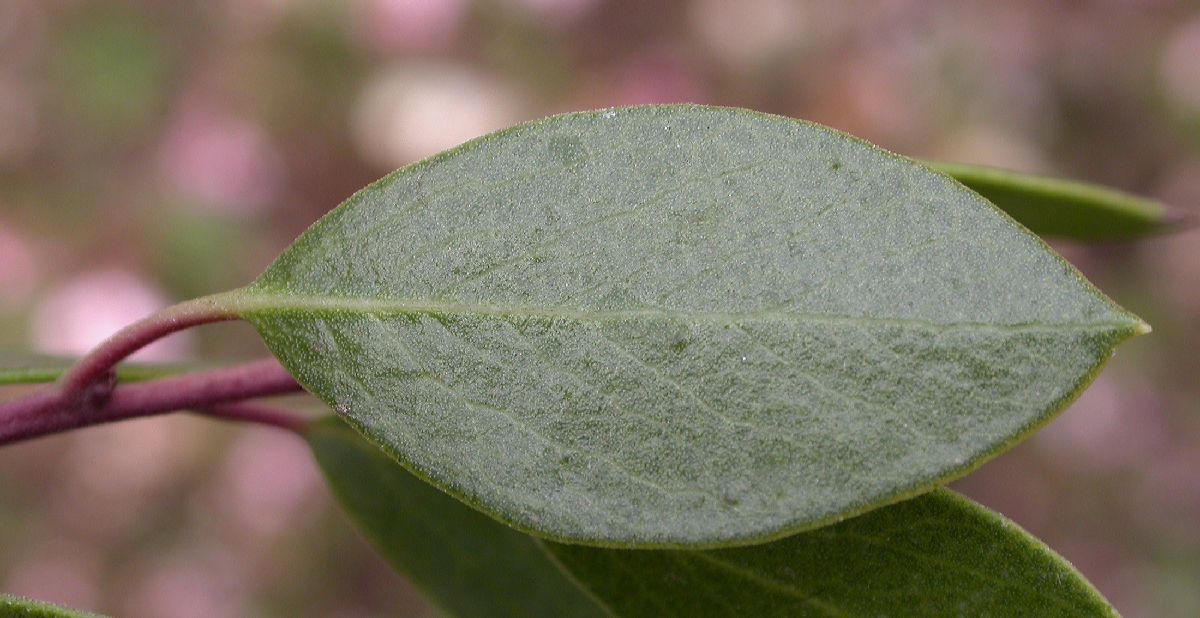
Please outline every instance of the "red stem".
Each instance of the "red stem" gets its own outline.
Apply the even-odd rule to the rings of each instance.
[[[149,343],[180,330],[208,323],[237,319],[237,314],[222,304],[219,295],[189,301],[172,306],[122,329],[81,359],[52,386],[23,399],[0,404],[0,445],[87,426],[187,409],[212,417],[271,425],[302,434],[308,423],[305,419],[265,406],[243,401],[251,398],[300,391],[301,387],[276,360],[270,359],[233,367],[166,378],[117,388],[113,367]]]
[[[125,327],[82,358],[59,379],[59,387],[63,400],[77,403],[86,398],[103,401],[113,385],[107,377],[115,365],[151,342],[178,331],[198,325],[236,319],[236,314],[220,304],[217,297],[205,297],[174,305]]]
[[[253,402],[234,402],[215,406],[205,410],[200,410],[196,413],[212,418],[253,423],[281,428],[301,435],[305,433],[310,423],[309,419],[298,416],[288,411],[266,405]]]
[[[301,387],[275,359],[266,359],[232,367],[188,374],[116,387],[103,401],[92,402],[85,398],[68,398],[67,393],[54,388],[42,391],[29,397],[0,405],[0,445],[87,426],[187,409],[211,409],[220,405],[252,398],[301,391]],[[239,415],[255,422],[267,422],[255,407]],[[238,418],[238,407],[214,414],[225,418]],[[295,430],[296,423],[285,423],[291,429]]]

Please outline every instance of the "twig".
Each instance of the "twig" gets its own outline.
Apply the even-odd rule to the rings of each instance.
[[[125,327],[82,358],[60,378],[58,384],[63,400],[73,405],[77,403],[89,404],[80,400],[91,397],[93,405],[101,402],[109,393],[102,388],[107,382],[110,390],[112,385],[109,377],[115,365],[146,345],[170,334],[198,325],[236,319],[237,315],[219,303],[220,296],[209,296],[174,305]]]
[[[208,409],[195,410],[196,414],[220,420],[227,420],[253,423],[276,427],[303,435],[310,424],[310,420],[286,410],[267,405],[254,402],[243,401],[214,406]]]
[[[259,397],[301,391],[301,387],[275,359],[266,359],[232,367],[188,374],[115,387],[103,401],[91,402],[86,398],[69,398],[55,387],[19,400],[0,404],[0,445],[87,426],[187,409],[211,409],[219,405]]]

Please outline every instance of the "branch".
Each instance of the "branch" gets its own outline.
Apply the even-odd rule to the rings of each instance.
[[[0,445],[73,429],[121,420],[148,416],[186,409],[218,409],[215,415],[235,419],[238,408],[221,415],[219,405],[253,398],[302,391],[301,387],[275,359],[266,359],[237,366],[183,375],[116,387],[101,401],[94,401],[53,387],[22,399],[0,404]],[[266,422],[266,416],[245,412],[245,417],[262,417],[253,422]],[[284,422],[287,428],[295,430],[296,422]],[[85,386],[85,392],[93,386]]]

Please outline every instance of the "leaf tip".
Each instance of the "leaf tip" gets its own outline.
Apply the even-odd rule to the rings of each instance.
[[[1160,225],[1164,230],[1177,232],[1192,229],[1200,226],[1200,215],[1192,210],[1185,210],[1176,208],[1166,207],[1161,216]]]
[[[1139,320],[1137,324],[1134,329],[1134,335],[1145,335],[1151,333],[1153,329],[1148,323]]]

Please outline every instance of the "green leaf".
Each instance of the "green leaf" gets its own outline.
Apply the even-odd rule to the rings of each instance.
[[[7,618],[104,618],[96,614],[82,612],[32,600],[6,595],[0,595],[0,616]]]
[[[0,386],[28,384],[40,384],[54,382],[68,369],[74,364],[74,360],[65,358],[24,354],[17,355],[5,354],[0,360]],[[124,363],[117,368],[117,379],[122,382],[138,382],[180,373],[189,367],[182,365],[136,363]]]
[[[1023,225],[1040,235],[1090,241],[1102,241],[1129,239],[1165,232],[1178,227],[1182,221],[1159,202],[1100,186],[979,166],[934,162],[922,162],[933,169],[949,175],[991,201]]]
[[[605,613],[548,558],[535,539],[505,526],[455,500],[404,471],[401,467],[342,423],[333,419],[314,424],[306,435],[316,459],[339,502],[379,551],[437,604],[456,616],[513,617],[540,616],[584,617],[601,616]]]
[[[1069,616],[1082,617],[1117,616],[1115,611],[1070,564],[1008,520],[948,490],[939,490],[835,525],[764,545],[709,551],[634,551],[551,544],[546,546],[572,574],[620,616]]]
[[[615,550],[546,542],[542,544],[617,616],[823,616],[1112,616],[1115,612],[1070,565],[1011,522],[951,492],[937,491],[838,524],[766,544],[726,550],[692,551]],[[468,615],[582,616],[599,612],[599,607],[566,578],[537,547],[538,542],[484,516],[417,479],[339,422],[318,424],[308,439],[339,501],[378,549],[454,614]],[[531,595],[557,599],[557,604],[531,601]]]
[[[638,547],[717,546],[777,538],[909,497],[965,473],[1042,426],[1081,391],[1121,341],[1147,327],[1109,301],[1040,241],[961,185],[910,161],[818,125],[745,111],[695,106],[656,106],[559,116],[493,134],[396,172],[356,194],[306,232],[253,285],[212,300],[252,322],[273,352],[299,381],[418,475],[513,526],[558,540]]]

